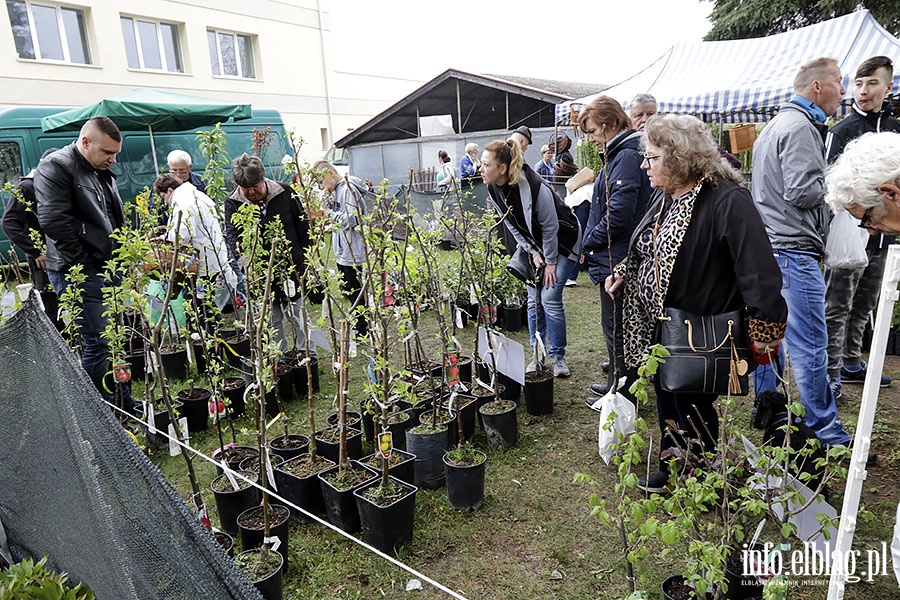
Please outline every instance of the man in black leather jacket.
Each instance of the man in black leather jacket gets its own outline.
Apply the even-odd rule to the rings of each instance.
[[[38,220],[47,240],[46,263],[51,285],[61,296],[68,284],[67,275],[73,265],[82,265],[87,278],[83,286],[79,330],[84,346],[82,365],[102,395],[109,401],[114,401],[113,395],[106,391],[104,379],[110,371],[108,344],[101,336],[107,322],[104,316],[102,287],[110,285],[102,271],[104,263],[112,257],[113,248],[112,231],[124,224],[124,210],[115,182],[115,176],[109,170],[122,146],[121,135],[117,126],[108,117],[95,117],[84,124],[75,142],[49,156],[38,165],[34,178]],[[125,383],[119,388],[122,393],[122,408],[130,412],[136,411],[130,392],[130,383]]]

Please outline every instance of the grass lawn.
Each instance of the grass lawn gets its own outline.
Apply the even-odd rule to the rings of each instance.
[[[518,410],[520,445],[506,452],[488,451],[485,502],[479,510],[467,513],[450,509],[445,489],[418,491],[414,539],[399,552],[399,560],[470,599],[498,599],[549,598],[573,600],[623,597],[630,593],[617,532],[589,515],[589,488],[572,482],[575,473],[587,473],[602,485],[594,490],[611,498],[616,479],[614,467],[607,467],[597,455],[598,415],[583,404],[589,383],[604,380],[600,364],[606,357],[600,325],[598,289],[581,273],[578,286],[565,289],[568,326],[570,378],[555,381],[555,407],[552,414],[534,418],[526,413],[523,400]],[[291,525],[290,564],[285,581],[285,599],[449,598],[425,582],[423,590],[409,593],[404,591],[410,574],[319,525]],[[861,503],[874,514],[872,519],[859,522],[853,548],[880,548],[882,540],[890,544],[900,488],[897,484],[897,469],[900,464],[900,441],[897,434],[899,383],[881,391],[872,445],[880,457],[878,465],[869,469]],[[900,599],[897,580],[890,574],[847,586],[846,599]],[[645,563],[651,598],[662,598],[658,583],[679,571],[682,558],[672,553],[662,557],[655,548]],[[157,451],[151,457],[187,499],[189,490],[182,460]],[[326,362],[321,360],[322,391],[315,397],[319,422],[331,411],[334,387]],[[855,422],[862,386],[846,386],[840,408],[842,420],[852,428]],[[295,401],[289,405],[292,432],[309,434],[305,402]],[[207,488],[215,473],[212,465],[195,462],[214,525],[217,521],[212,494]],[[825,598],[828,585],[792,587],[791,598]],[[361,360],[352,366],[351,396],[354,408],[358,403],[365,363]],[[740,422],[745,423],[747,436],[758,442],[759,432],[750,429],[751,397],[739,399]],[[211,452],[217,444],[213,429],[192,436],[192,445]],[[887,356],[885,373],[900,379],[900,357]],[[459,338],[470,355],[474,328],[470,323]],[[641,406],[638,413],[651,424],[656,422],[655,405]],[[832,504],[840,511],[844,481],[832,487]],[[527,328],[509,335],[528,346]],[[486,449],[484,434],[479,428],[473,443]],[[434,320],[427,311],[422,320],[428,330],[434,330]],[[250,432],[242,434],[238,442],[253,443]],[[239,428],[250,428],[249,418],[238,422]]]

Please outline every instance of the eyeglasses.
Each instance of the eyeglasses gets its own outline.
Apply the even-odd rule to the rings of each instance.
[[[866,209],[857,227],[864,229],[868,229],[872,226],[870,220],[872,211],[875,206],[871,206]]]
[[[651,155],[645,152],[640,153],[641,154],[645,162],[646,161],[650,167],[654,163],[651,161],[657,160],[661,158],[661,155]]]

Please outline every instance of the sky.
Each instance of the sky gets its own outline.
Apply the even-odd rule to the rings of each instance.
[[[708,16],[713,6],[711,1],[687,0],[572,0],[566,3],[549,0],[471,0],[438,2],[430,0],[329,0],[327,7],[331,14],[331,58],[334,70],[428,81],[450,67],[482,74],[529,76],[536,78],[613,85],[646,68],[677,42],[700,42],[710,28]]]

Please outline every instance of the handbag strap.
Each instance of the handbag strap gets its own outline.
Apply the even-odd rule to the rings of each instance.
[[[728,330],[722,341],[715,347],[709,350],[699,350],[695,348],[692,338],[693,328],[692,323],[689,319],[685,319],[684,322],[687,328],[687,332],[688,344],[693,352],[703,354],[709,354],[715,352],[724,347],[726,343],[733,339],[732,329],[734,325],[734,321],[730,319],[727,322],[728,326]],[[732,352],[735,357],[736,355],[736,348],[732,342]],[[672,319],[667,316],[668,321]]]

